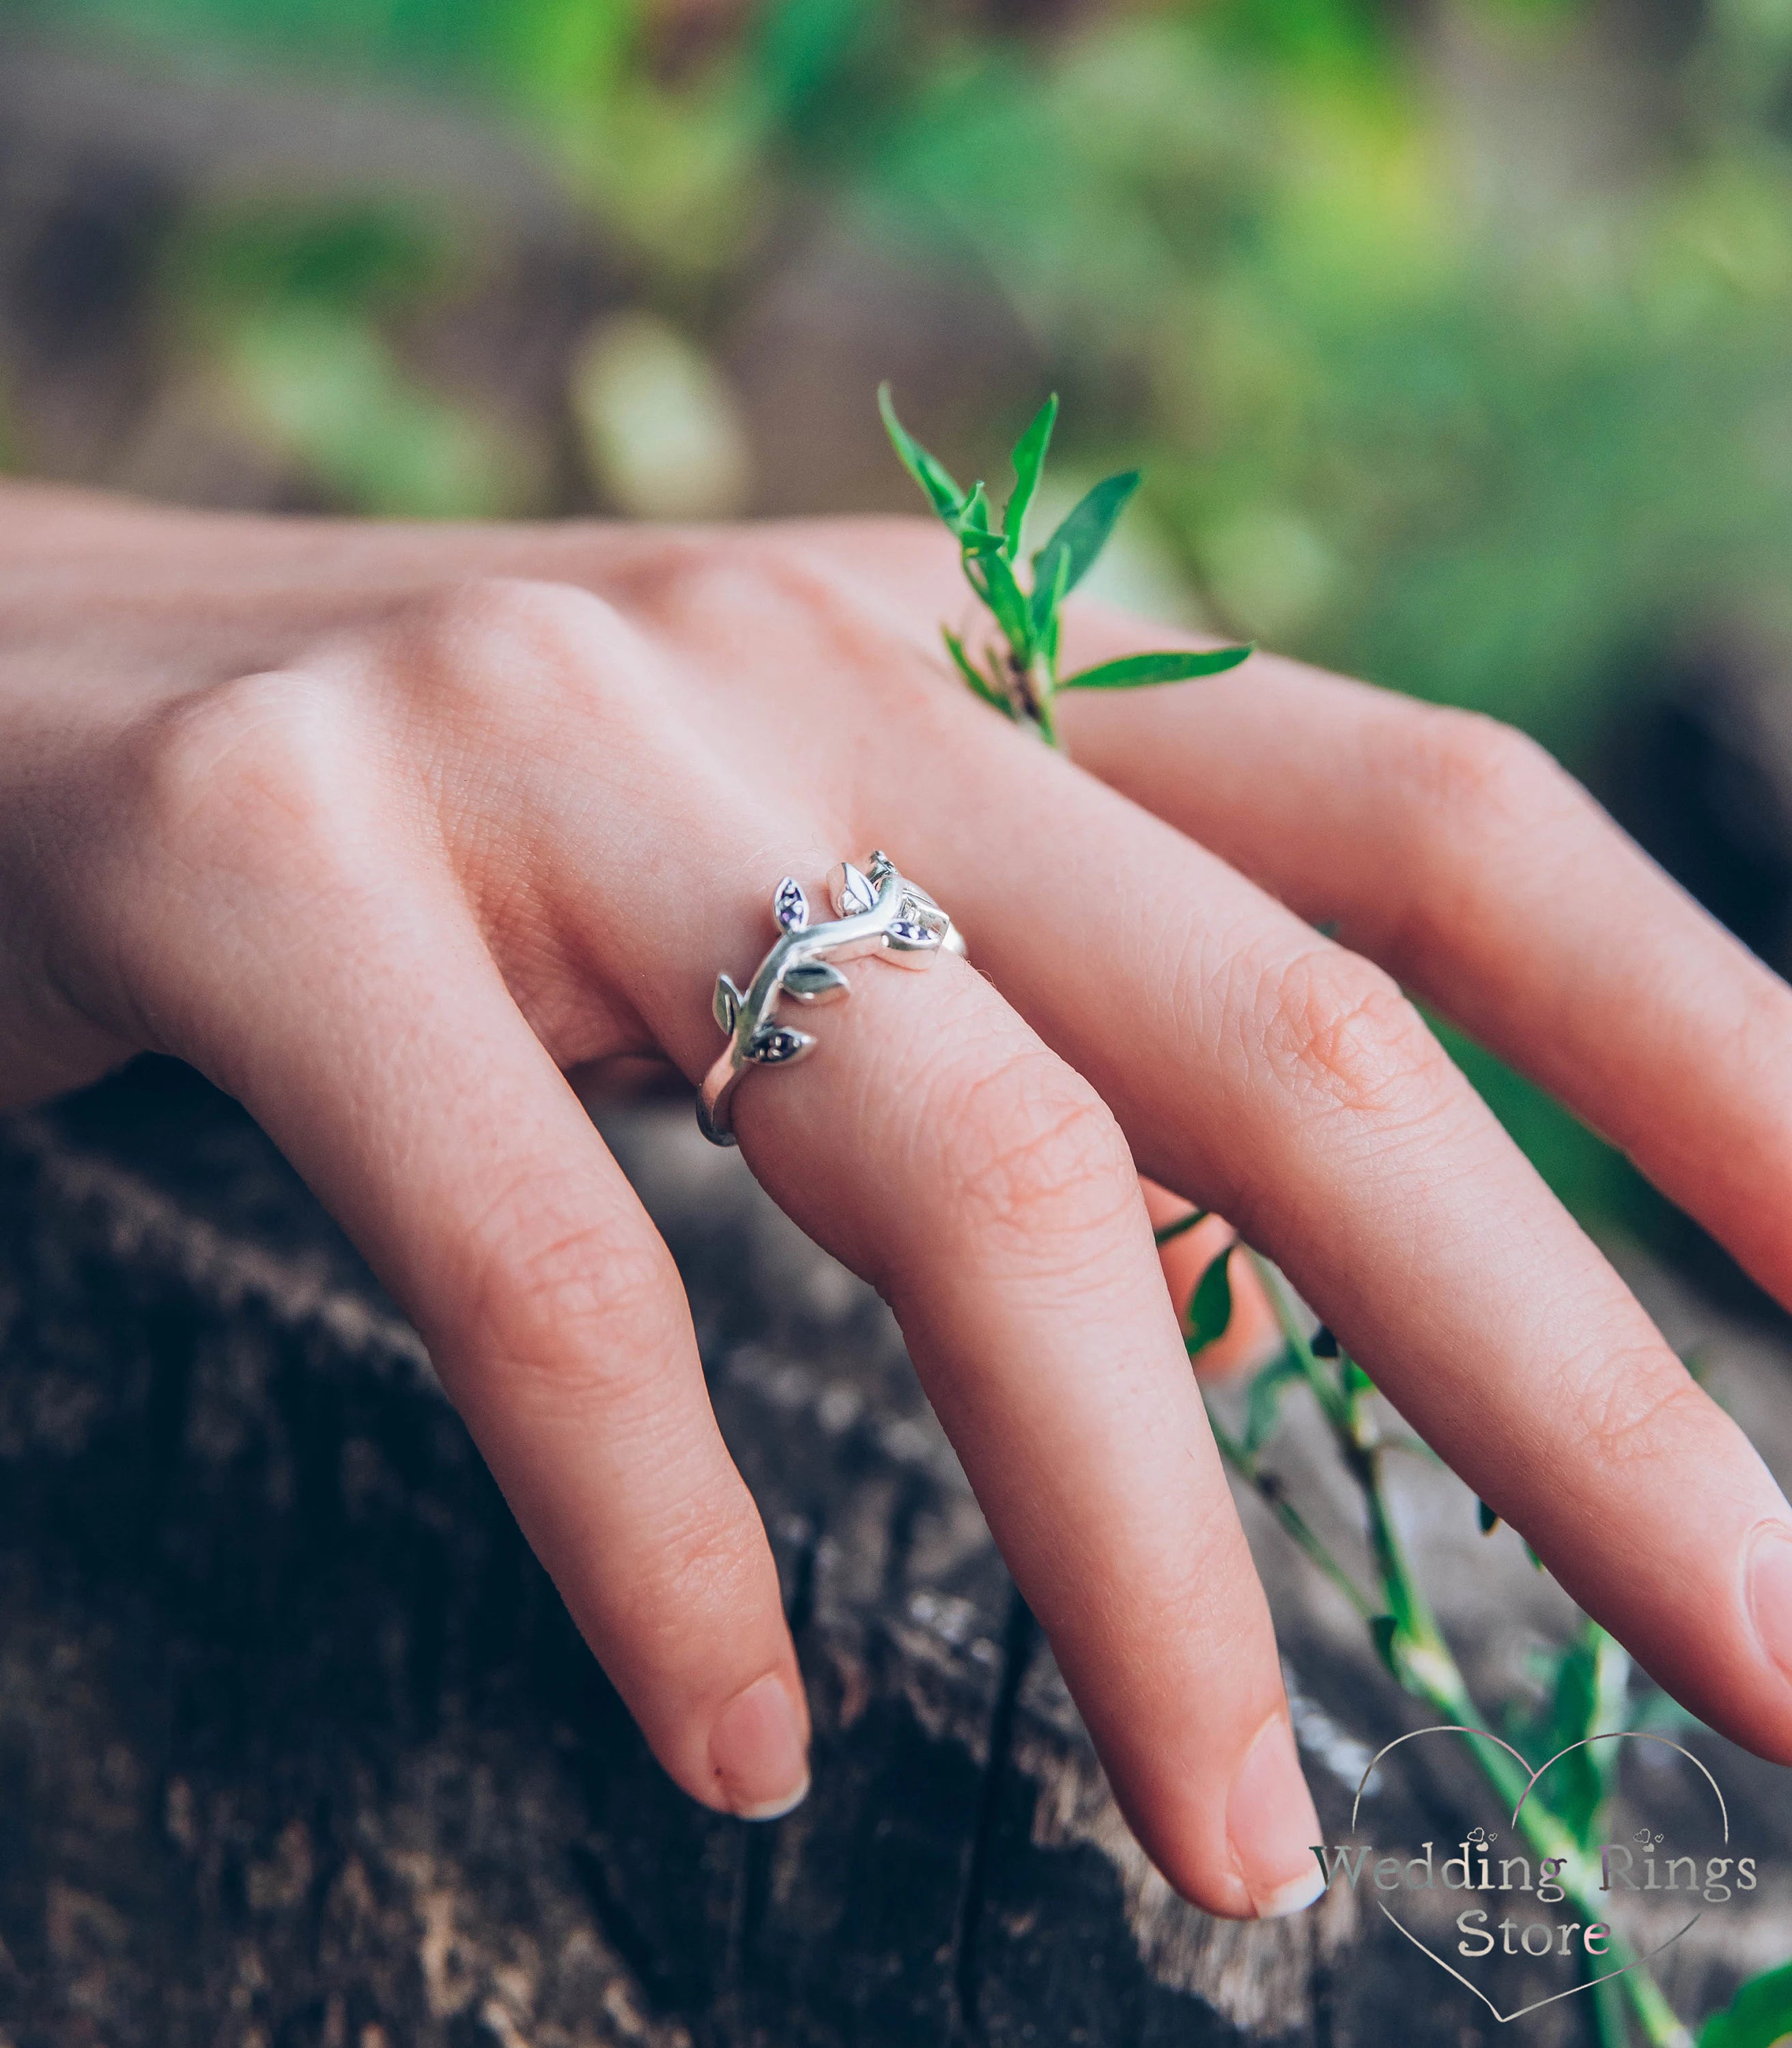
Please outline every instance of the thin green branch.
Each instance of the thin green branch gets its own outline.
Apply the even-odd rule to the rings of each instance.
[[[1278,1271],[1269,1260],[1254,1250],[1248,1254],[1286,1341],[1318,1399],[1322,1411],[1335,1433],[1348,1422],[1341,1385],[1313,1352],[1311,1340],[1292,1304]]]
[[[1374,1605],[1348,1572],[1286,1495],[1275,1476],[1264,1470],[1256,1456],[1248,1451],[1216,1415],[1210,1401],[1207,1407],[1210,1425],[1222,1454],[1265,1503],[1287,1533],[1309,1559],[1336,1584],[1365,1622],[1373,1618]]]
[[[972,688],[1018,722],[1030,726],[1053,746],[1059,744],[1053,702],[1058,692],[1063,602],[1093,567],[1141,482],[1138,471],[1126,471],[1098,483],[1072,510],[1026,568],[1019,564],[1027,511],[1037,493],[1057,413],[1057,397],[1048,398],[1012,451],[1015,484],[999,525],[991,524],[989,494],[981,481],[964,490],[947,469],[902,427],[886,383],[879,389],[878,404],[891,444],[936,514],[959,544],[962,573],[993,617],[1006,645],[1002,685],[991,699],[987,681],[950,640],[954,659]],[[1158,685],[1218,673],[1249,657],[1250,647],[1173,651],[1129,656],[1080,672],[1069,684],[1080,688],[1127,688]]]
[[[1278,1270],[1255,1252],[1253,1260],[1290,1347],[1319,1399],[1344,1464],[1362,1496],[1371,1554],[1387,1605],[1386,1617],[1366,1616],[1379,1632],[1385,1659],[1405,1689],[1455,1726],[1472,1728],[1476,1711],[1465,1681],[1418,1581],[1391,1511],[1381,1468],[1383,1445],[1367,1410],[1371,1383],[1341,1355],[1336,1379],[1314,1354]],[[1464,1742],[1497,1797],[1517,1813],[1517,1825],[1540,1856],[1558,1860],[1566,1896],[1591,1921],[1604,1918],[1604,1903],[1596,1888],[1571,1874],[1583,1845],[1555,1813],[1530,1792],[1528,1776],[1506,1751],[1468,1735]],[[1596,2000],[1608,1984],[1619,1987],[1650,2048],[1691,2048],[1691,2038],[1653,1978],[1614,1931],[1602,1968],[1624,1972],[1592,1987]],[[1328,1550],[1316,1561],[1334,1577],[1342,1569]],[[1608,1693],[1600,1701],[1599,1719],[1608,1719],[1617,1704]]]

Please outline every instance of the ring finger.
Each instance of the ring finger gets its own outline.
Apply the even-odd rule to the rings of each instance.
[[[1090,1087],[1049,1050],[976,972],[946,954],[914,976],[869,957],[850,968],[851,1004],[826,1013],[816,1057],[787,1071],[747,1072],[733,1102],[734,1127],[754,1172],[789,1214],[885,1294],[1022,1590],[1046,1631],[1130,1819],[1150,1853],[1180,1889],[1216,1912],[1266,1916],[1305,1905],[1317,1890],[1317,1822],[1296,1758],[1269,1617],[1166,1294],[1131,1156],[1111,1116]],[[713,1027],[692,1030],[692,1003],[673,1003],[660,1028],[693,1076],[715,1051]],[[799,880],[829,863],[820,843],[792,856]]]

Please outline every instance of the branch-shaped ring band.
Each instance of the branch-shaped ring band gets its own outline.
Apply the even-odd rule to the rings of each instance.
[[[886,854],[874,851],[863,872],[846,861],[836,865],[827,882],[836,917],[813,924],[805,891],[793,878],[785,876],[774,892],[771,912],[781,933],[743,993],[726,972],[718,976],[713,1000],[714,1014],[730,1041],[704,1080],[697,1107],[698,1123],[705,1136],[717,1145],[733,1145],[731,1100],[741,1077],[754,1065],[787,1065],[806,1057],[816,1043],[813,1035],[776,1020],[778,1005],[785,996],[807,1005],[836,1002],[851,991],[838,962],[876,953],[906,967],[925,969],[942,950],[964,954],[964,942],[949,917],[925,891],[902,876]]]

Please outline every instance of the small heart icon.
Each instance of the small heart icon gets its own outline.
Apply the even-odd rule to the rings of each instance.
[[[1598,1910],[1592,1922],[1526,1922],[1522,1949],[1496,1949],[1485,1905],[1469,1903],[1455,1924],[1468,1938],[1456,1942],[1454,1962],[1385,1902],[1376,1898],[1381,1912],[1422,1953],[1473,1993],[1503,2024],[1627,1973],[1677,1943],[1702,1916],[1703,1906],[1696,1906],[1674,1930],[1640,1953],[1631,1953],[1606,1915],[1623,1889],[1673,1891],[1675,1864],[1692,1864],[1694,1883],[1682,1894],[1689,1902],[1700,1895],[1697,1859],[1682,1857],[1668,1861],[1669,1884],[1658,1883],[1654,1857],[1661,1838],[1644,1828],[1632,1842],[1578,1850],[1550,1878],[1550,1861],[1533,1837],[1517,1832],[1540,1786],[1563,1761],[1597,1743],[1647,1742],[1674,1751],[1690,1763],[1709,1788],[1715,1807],[1716,1833],[1726,1847],[1730,1839],[1727,1806],[1716,1781],[1699,1758],[1666,1736],[1641,1731],[1615,1731],[1571,1744],[1534,1768],[1513,1745],[1480,1729],[1449,1724],[1413,1731],[1385,1745],[1364,1768],[1352,1812],[1352,1835],[1369,1776],[1395,1749],[1433,1736],[1477,1736],[1504,1751],[1519,1768],[1523,1787],[1505,1820],[1514,1835],[1506,1858],[1495,1852],[1499,1836],[1480,1826],[1471,1829],[1443,1864],[1444,1886],[1436,1887],[1433,1844],[1426,1842],[1425,1858],[1383,1856],[1375,1861],[1375,1887],[1456,1892],[1467,1900],[1511,1903],[1510,1891],[1529,1895],[1526,1903],[1540,1905],[1546,1883],[1561,1891],[1565,1906]],[[1573,1956],[1582,1968],[1580,1981],[1506,2011],[1459,1964],[1492,1956],[1522,1953],[1535,1963],[1550,1955]],[[1355,1889],[1375,1852],[1360,1855],[1352,1879],[1345,1864],[1327,1868],[1328,1882],[1343,1870]],[[1534,1949],[1529,1937],[1541,1930],[1546,1945]],[[1557,1826],[1565,1853],[1573,1848],[1566,1830]],[[1616,1872],[1619,1881],[1608,1892],[1597,1888]],[[1464,1876],[1459,1885],[1447,1874],[1460,1863]],[[1611,1953],[1611,1968],[1596,1967],[1601,1953]],[[1516,1885],[1507,1882],[1515,1866],[1523,1872]],[[1391,1883],[1383,1874],[1391,1865],[1397,1874]],[[1422,1883],[1410,1875],[1422,1866]],[[1507,1919],[1499,1927],[1515,1930],[1516,1924]]]

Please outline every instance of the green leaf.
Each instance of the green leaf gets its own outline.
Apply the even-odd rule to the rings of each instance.
[[[1274,1360],[1258,1372],[1253,1379],[1248,1392],[1243,1446],[1248,1456],[1259,1452],[1274,1433],[1278,1416],[1280,1399],[1284,1388],[1304,1379],[1300,1362],[1291,1350],[1284,1350]]]
[[[1154,1243],[1160,1247],[1194,1228],[1206,1220],[1210,1212],[1197,1208],[1181,1218],[1156,1229],[1154,1233]]]
[[[979,480],[973,487],[953,522],[962,544],[968,549],[983,553],[1005,550],[1006,544],[1003,534],[991,528],[989,522],[989,504],[985,485]]]
[[[1385,1613],[1371,1617],[1369,1626],[1375,1649],[1387,1668],[1398,1679],[1402,1676],[1398,1658],[1399,1623],[1393,1614]]]
[[[1035,581],[1030,602],[1030,623],[1036,644],[1045,645],[1054,661],[1058,633],[1060,609],[1069,582],[1070,562],[1069,556],[1061,553],[1053,559],[1050,581],[1040,581],[1041,557],[1034,557]]]
[[[1584,1642],[1571,1644],[1557,1667],[1545,1736],[1550,1755],[1577,1743],[1584,1745],[1561,1757],[1550,1775],[1546,1802],[1580,1840],[1585,1840],[1589,1824],[1604,1801],[1612,1745],[1586,1745],[1586,1737],[1593,1732],[1598,1700],[1593,1658]]]
[[[1042,645],[1049,668],[1055,677],[1061,639],[1061,606],[1064,592],[1061,586],[1054,591],[1053,601],[1043,635]]]
[[[1169,652],[1145,654],[1104,662],[1063,678],[1060,688],[1118,688],[1171,682],[1217,673],[1239,665],[1255,650],[1251,646],[1239,646],[1199,653]]]
[[[1501,1517],[1484,1500],[1477,1500],[1477,1508],[1480,1528],[1483,1535],[1490,1534],[1500,1525]]]
[[[1235,1239],[1208,1264],[1195,1289],[1186,1314],[1185,1328],[1187,1348],[1192,1358],[1224,1334],[1232,1318],[1232,1301],[1229,1267]]]
[[[1023,665],[1030,660],[1034,644],[1027,601],[1007,560],[999,554],[987,554],[965,559],[965,571],[973,586],[991,609],[1008,642],[1016,661]]]
[[[902,461],[928,497],[938,514],[956,529],[967,499],[944,467],[909,435],[895,413],[888,383],[880,385],[878,395],[880,411],[886,432]]]
[[[998,692],[972,662],[961,640],[948,628],[941,626],[942,637],[952,657],[964,679],[980,698],[1012,717],[1013,708],[1006,696]]]
[[[1093,565],[1141,480],[1138,471],[1127,471],[1098,483],[1072,510],[1034,559],[1034,603],[1038,628],[1041,630],[1064,595],[1075,588]],[[1041,601],[1055,591],[1056,600],[1043,606]]]
[[[766,97],[780,133],[802,134],[841,89],[855,61],[861,60],[877,26],[875,10],[860,0],[780,0],[765,9],[757,51],[758,84]]]
[[[1009,557],[1016,558],[1021,548],[1026,514],[1037,489],[1058,412],[1059,401],[1055,393],[1049,396],[1014,448],[1012,460],[1016,482],[1006,507],[1003,522]]]
[[[1707,2020],[1698,2037],[1698,2048],[1771,2048],[1792,2036],[1792,1962],[1787,1962],[1755,1976],[1740,1987],[1728,2007]]]
[[[1542,1711],[1531,1717],[1509,1716],[1509,1733],[1540,1763],[1549,1757],[1557,1759],[1538,1787],[1538,1795],[1583,1847],[1597,1840],[1602,1812],[1615,1785],[1619,1754],[1616,1744],[1588,1740],[1633,1724],[1627,1709],[1631,1662],[1624,1650],[1590,1620],[1565,1644],[1544,1654],[1534,1667],[1550,1689]]]
[[[965,526],[960,528],[958,535],[963,553],[968,558],[979,559],[996,557],[1007,562],[1006,542],[1003,535],[987,528]]]

